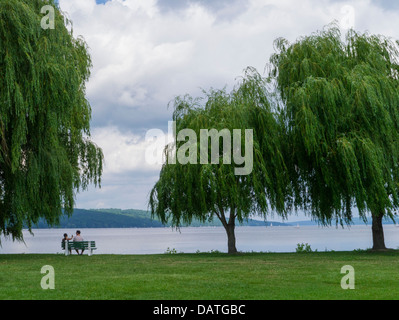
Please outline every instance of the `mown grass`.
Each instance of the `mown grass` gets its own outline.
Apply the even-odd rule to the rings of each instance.
[[[249,253],[232,255],[217,253],[145,255],[106,255],[80,256],[74,255],[66,257],[62,255],[0,255],[0,299],[68,299],[110,300],[114,299],[167,300],[288,300],[373,299],[397,299],[399,295],[399,251],[379,252],[332,252],[292,253]],[[55,290],[43,290],[40,284],[43,276],[40,272],[43,265],[52,265],[55,271]],[[340,285],[343,275],[340,269],[345,265],[352,265],[355,270],[355,290],[343,290]]]

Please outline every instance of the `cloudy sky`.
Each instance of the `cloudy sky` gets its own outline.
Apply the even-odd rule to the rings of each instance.
[[[108,0],[59,0],[60,9],[73,21],[74,36],[83,36],[89,47],[93,63],[92,76],[87,85],[87,95],[92,107],[92,139],[103,149],[105,156],[105,167],[101,190],[91,187],[88,191],[78,194],[76,208],[126,208],[147,209],[149,191],[158,178],[160,166],[148,164],[145,160],[145,151],[148,144],[145,140],[145,134],[149,129],[158,128],[166,132],[172,111],[167,105],[175,96],[187,94],[199,96],[202,89],[232,87],[247,66],[252,66],[262,73],[273,51],[273,41],[280,36],[291,41],[320,29],[335,20],[339,22],[343,29],[353,25],[356,30],[382,34],[399,39],[399,0],[357,0],[352,1],[324,0]]]

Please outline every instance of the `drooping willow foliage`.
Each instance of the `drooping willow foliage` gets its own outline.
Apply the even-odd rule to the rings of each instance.
[[[352,218],[352,208],[357,207],[361,217],[365,218],[368,212],[372,213],[373,218],[392,217],[399,205],[399,92],[398,88],[399,54],[396,42],[383,36],[363,34],[350,30],[344,38],[336,24],[331,24],[321,31],[302,38],[290,45],[286,39],[278,39],[275,43],[277,51],[270,60],[270,75],[276,80],[276,87],[283,105],[283,123],[286,136],[286,158],[294,186],[296,201],[310,211],[316,219],[326,224],[336,221],[349,223]]]
[[[70,22],[66,20],[53,1],[29,0],[0,0],[0,234],[10,235],[14,238],[22,239],[22,226],[30,227],[42,217],[51,225],[57,224],[64,210],[69,215],[72,211],[76,192],[83,190],[91,183],[100,183],[103,157],[102,151],[90,140],[90,130],[91,108],[85,96],[85,83],[90,77],[91,61],[86,44],[82,38],[73,38]],[[43,6],[49,4],[55,8],[55,28],[44,30],[41,26],[41,19],[45,16],[40,13]]]
[[[382,218],[387,217],[393,218],[399,206],[399,58],[398,43],[386,37],[359,33],[351,30],[344,36],[334,23],[323,30],[302,38],[292,44],[281,38],[275,42],[277,52],[270,59],[269,80],[276,85],[270,89],[265,81],[253,71],[232,94],[227,94],[222,91],[210,92],[204,105],[197,105],[197,101],[192,99],[176,99],[175,104],[175,118],[179,128],[193,128],[198,132],[202,128],[254,128],[254,169],[251,175],[245,178],[234,176],[231,165],[166,165],[162,168],[160,179],[152,191],[150,204],[153,212],[166,221],[170,216],[177,226],[181,221],[190,222],[193,216],[204,219],[216,215],[223,221],[224,212],[230,210],[239,220],[253,212],[265,214],[269,205],[283,217],[294,208],[303,208],[316,220],[325,225],[333,223],[350,224],[353,219],[353,207],[357,208],[360,216],[366,220],[368,213],[372,213],[373,249],[385,249],[382,225]]]
[[[288,183],[283,156],[280,151],[281,138],[277,118],[269,101],[265,80],[253,69],[249,68],[239,85],[229,94],[224,90],[209,90],[202,99],[195,99],[189,96],[179,97],[174,101],[174,118],[177,134],[183,129],[191,129],[196,133],[198,145],[197,159],[196,164],[182,164],[178,161],[174,164],[170,163],[168,158],[161,171],[159,180],[155,185],[150,195],[151,212],[161,218],[163,222],[171,221],[176,226],[191,222],[194,217],[203,221],[212,219],[216,217],[220,219],[227,231],[229,253],[236,253],[234,229],[236,219],[240,222],[255,214],[266,216],[272,210],[283,216],[286,215],[286,205],[288,194],[287,187]],[[243,154],[245,149],[245,129],[253,129],[253,169],[249,175],[237,175],[235,171],[236,165],[233,158],[230,165],[223,161],[222,141],[220,144],[220,164],[200,164],[200,129],[215,129],[219,132],[225,129],[232,133],[235,128],[241,130],[241,142]],[[177,141],[176,147],[177,151],[186,144],[186,141]],[[169,156],[174,144],[167,145],[165,154]],[[207,153],[211,155],[211,144]]]

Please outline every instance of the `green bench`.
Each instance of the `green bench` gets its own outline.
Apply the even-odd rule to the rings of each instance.
[[[62,249],[65,250],[65,255],[69,255],[69,251],[72,250],[77,250],[75,249],[87,251],[89,256],[91,256],[93,252],[93,251],[97,249],[96,246],[95,241],[62,241],[61,244]],[[65,243],[69,244],[68,245],[68,250],[65,249]]]

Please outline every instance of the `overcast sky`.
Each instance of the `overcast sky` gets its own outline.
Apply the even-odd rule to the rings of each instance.
[[[248,65],[254,67],[262,74],[270,56],[273,52],[273,41],[280,36],[292,41],[316,31],[335,20],[345,28],[354,23],[355,30],[381,34],[399,39],[399,0],[360,0],[356,1],[320,0],[111,0],[59,0],[60,7],[73,22],[74,36],[83,36],[89,47],[93,63],[92,76],[87,85],[87,95],[92,107],[92,118],[91,129],[93,141],[103,149],[105,156],[105,169],[100,190],[90,186],[88,191],[78,194],[76,208],[126,208],[147,209],[149,192],[159,176],[160,166],[146,163],[144,153],[147,145],[144,138],[147,130],[157,128],[167,131],[172,111],[167,105],[175,96],[187,94],[197,96],[201,94],[201,89],[232,87]]]

